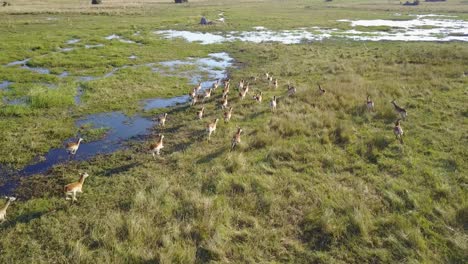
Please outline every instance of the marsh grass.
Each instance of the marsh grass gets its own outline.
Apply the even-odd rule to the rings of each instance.
[[[100,49],[50,55],[45,51],[73,37],[82,38],[80,45],[92,41],[104,43],[101,37],[114,33],[130,38],[128,22],[114,22],[115,9],[107,16],[65,17],[60,14],[58,31],[45,22],[35,23],[37,15],[20,15],[10,26],[24,32],[37,30],[40,35],[8,33],[11,38],[0,46],[12,52],[0,54],[2,63],[33,56],[31,65],[50,68],[59,74],[64,68],[75,74],[105,74],[112,67],[122,67],[132,52],[147,62],[206,56],[209,52],[226,50],[243,66],[229,71],[234,84],[247,76],[263,76],[267,70],[280,80],[280,86],[276,91],[261,79],[251,85],[253,90],[264,90],[264,103],[258,104],[250,96],[241,101],[231,92],[229,103],[235,107],[230,123],[220,122],[210,141],[206,140],[205,124],[223,114],[219,107],[220,89],[206,104],[206,116],[200,121],[194,117],[199,106],[147,111],[146,116],[169,112],[165,129],[154,127],[147,139],[129,142],[127,148],[108,155],[100,155],[88,161],[73,161],[56,166],[45,174],[22,179],[16,194],[19,198],[9,209],[7,222],[1,224],[0,262],[11,263],[38,262],[181,263],[233,262],[238,263],[285,262],[298,263],[397,263],[462,263],[466,257],[467,178],[466,173],[466,88],[468,79],[461,77],[468,57],[466,46],[460,43],[405,43],[393,42],[371,43],[328,41],[297,45],[237,43],[208,46],[159,39],[147,32],[157,25],[176,23],[189,24],[198,17],[185,17],[197,9],[216,14],[218,7],[199,3],[174,9],[171,17],[123,17],[138,26],[146,43],[142,46],[113,42]],[[8,96],[30,96],[27,106],[2,106],[0,124],[0,163],[18,166],[78,133],[73,120],[88,113],[114,110],[139,111],[139,100],[150,97],[185,93],[190,88],[180,79],[150,74],[149,68],[121,69],[113,76],[84,84],[83,106],[73,106],[77,82],[67,77],[61,80],[16,68],[4,68],[2,78],[10,80],[16,74],[26,77],[24,83],[17,78]],[[310,16],[311,8],[280,10],[278,2],[266,7],[280,16],[251,17],[234,4],[225,12],[239,23],[225,26],[239,29],[256,24],[289,27]],[[62,185],[75,181],[83,170],[90,174],[75,205],[63,199]],[[393,135],[393,123],[398,117],[389,102],[394,99],[408,110],[408,118],[401,123],[405,131],[404,144],[400,144]],[[149,142],[159,133],[165,133],[165,147],[155,161],[147,151]],[[335,16],[341,16],[362,5],[362,1],[333,2]],[[233,152],[229,151],[231,137],[238,127],[243,127],[242,143]],[[58,83],[57,90],[29,85],[37,81]],[[364,106],[368,93],[376,104],[376,112],[368,112]],[[273,95],[279,96],[277,112],[272,113],[267,104]],[[285,88],[288,82],[298,87],[297,95],[287,97]],[[98,138],[104,131],[85,128],[83,132]],[[48,42],[40,38],[53,30],[57,33]],[[318,93],[317,82],[328,91],[323,96]],[[354,15],[361,18],[375,15],[361,11]],[[69,32],[63,27],[71,23],[79,27]],[[279,24],[282,16],[292,18],[285,24]],[[34,39],[35,51],[27,39]],[[95,29],[95,23],[101,23],[102,29]],[[376,10],[388,6],[378,3]]]

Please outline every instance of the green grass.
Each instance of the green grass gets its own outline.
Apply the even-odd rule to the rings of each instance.
[[[116,67],[190,57],[203,57],[212,52],[227,51],[240,64],[229,73],[234,85],[241,79],[270,72],[280,80],[280,88],[274,91],[263,79],[253,83],[251,89],[264,91],[264,102],[258,105],[250,96],[238,101],[233,85],[229,101],[235,108],[231,122],[220,122],[210,141],[206,141],[205,126],[211,119],[223,117],[218,105],[220,89],[206,105],[206,117],[201,121],[194,118],[200,106],[148,111],[144,116],[168,111],[166,129],[154,128],[152,136],[142,141],[129,142],[129,148],[83,162],[73,161],[55,167],[45,174],[22,179],[16,194],[19,198],[8,210],[8,221],[0,225],[0,263],[89,263],[364,263],[463,263],[467,257],[467,138],[467,77],[463,77],[468,59],[468,49],[464,43],[421,43],[326,41],[298,45],[235,43],[212,45],[189,44],[181,40],[162,40],[150,32],[158,28],[201,29],[195,25],[199,13],[216,14],[221,8],[236,22],[207,30],[241,30],[258,25],[286,29],[306,24],[332,25],[335,19],[348,18],[386,17],[380,2],[369,14],[366,1],[334,1],[328,5],[318,1],[305,4],[318,8],[301,8],[305,3],[296,1],[284,11],[278,1],[270,4],[248,3],[248,8],[233,3],[221,6],[203,2],[179,6],[161,4],[144,11],[135,9],[118,12],[114,9],[106,16],[54,13],[60,20],[46,22],[42,13],[1,16],[11,24],[0,32],[8,40],[0,45],[0,64],[32,56],[31,65],[50,68],[54,72],[70,71],[71,75],[102,75]],[[57,79],[12,67],[2,69],[0,77],[16,82],[3,95],[30,98],[27,105],[2,107],[0,114],[0,163],[20,167],[50,148],[60,146],[64,139],[81,134],[92,139],[100,139],[107,129],[76,128],[73,121],[88,114],[116,110],[132,113],[141,113],[140,99],[185,94],[191,87],[179,78],[166,77],[151,73],[147,66],[121,69],[114,76],[84,83],[83,105],[75,106],[73,100],[78,83],[71,77]],[[83,170],[90,174],[76,205],[66,201],[61,192],[63,185],[76,180]],[[396,141],[392,131],[397,116],[390,103],[393,98],[408,110],[408,119],[402,122],[405,135],[403,145]],[[89,43],[105,43],[106,47],[89,50],[78,49],[68,53],[50,53],[70,38],[80,38],[79,46]],[[160,157],[153,160],[146,147],[160,131],[165,134],[165,146]],[[114,41],[109,43],[101,38],[115,32],[131,40],[134,29],[141,31],[141,46]],[[243,127],[242,143],[235,151],[229,152],[230,140],[237,127]],[[365,100],[368,93],[377,105],[374,114],[366,111]],[[279,96],[278,110],[272,114],[267,103],[273,95]],[[287,98],[285,87],[289,81],[296,86],[299,93]],[[264,16],[251,16],[258,5],[267,8]],[[315,86],[319,82],[328,92],[321,97]],[[48,89],[39,83],[56,83],[58,88]],[[140,57],[135,61],[125,59],[132,53]],[[125,14],[139,11],[140,17]],[[29,52],[33,45],[41,48]],[[336,8],[323,9],[325,4]],[[321,15],[310,19],[311,13]]]

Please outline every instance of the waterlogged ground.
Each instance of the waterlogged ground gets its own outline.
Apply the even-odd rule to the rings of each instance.
[[[350,39],[358,41],[458,41],[468,42],[468,22],[462,20],[458,20],[453,16],[447,17],[443,15],[438,15],[431,14],[427,15],[415,15],[417,18],[406,20],[384,20],[380,19],[372,20],[359,20],[341,19],[336,21],[349,24],[354,28],[350,30],[344,30],[336,28],[323,28],[319,27],[303,28],[292,30],[269,30],[262,26],[255,26],[253,31],[242,31],[240,32],[232,31],[225,33],[198,32],[169,30],[161,30],[154,32],[166,38],[182,38],[190,42],[198,42],[202,44],[211,44],[236,41],[244,41],[256,43],[269,42],[279,42],[285,44],[297,44],[302,42],[319,41],[327,39]]]
[[[466,6],[458,0],[407,8],[397,4],[359,0],[344,2],[263,1],[210,3],[193,1],[183,5],[131,2],[123,8],[111,0],[96,8],[67,0],[43,8],[20,1],[1,9],[0,78],[0,193],[19,197],[9,206],[6,222],[0,224],[0,263],[58,262],[133,263],[312,263],[463,263],[468,249],[466,229],[467,196],[466,137],[467,38]],[[206,102],[190,107],[188,92],[200,82],[204,93],[217,79],[232,78],[228,105],[234,109],[231,121],[224,123],[220,87]],[[62,198],[63,185],[77,180],[80,171],[90,173],[76,204]],[[408,111],[408,118],[402,121],[404,144],[400,144],[392,132],[397,115],[389,101],[394,100]],[[147,149],[160,132],[165,135],[162,155],[154,159]],[[75,157],[69,157],[62,145],[80,137],[84,139]],[[243,101],[237,97],[237,84],[242,78],[250,82],[250,92]],[[231,137],[239,127],[243,129],[241,144],[230,152]],[[205,126],[216,118],[220,118],[216,132],[207,140]],[[165,128],[158,126],[157,116],[168,112]],[[208,26],[198,25],[201,14],[216,23]],[[272,112],[268,104],[274,95],[278,98],[278,109]],[[280,82],[277,89],[264,77],[267,72]],[[375,102],[375,111],[366,111],[367,95]],[[287,97],[287,84],[297,87],[297,95]],[[204,105],[206,115],[200,120],[195,116]],[[252,96],[263,91],[263,100],[260,104]],[[318,93],[317,82],[327,90],[325,94]]]

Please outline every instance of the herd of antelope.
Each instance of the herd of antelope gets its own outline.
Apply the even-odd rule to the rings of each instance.
[[[204,91],[202,91],[202,84],[200,83],[191,90],[189,94],[191,100],[189,105],[194,106],[200,103],[203,104],[210,99],[213,94],[221,85],[221,80],[217,80],[212,86]],[[223,116],[224,122],[228,123],[231,119],[234,107],[229,105],[228,98],[230,90],[231,80],[227,79],[223,81],[223,90],[220,102],[220,108],[224,111]],[[67,201],[71,197],[72,201],[77,201],[76,194],[81,193],[85,179],[89,176],[87,173],[81,173],[78,181],[66,185],[63,190]],[[405,120],[407,116],[407,111],[393,100],[391,102],[396,112],[401,117],[396,120],[393,131],[396,138],[403,145],[403,130],[401,126],[401,119]],[[158,134],[157,139],[149,144],[149,151],[155,159],[158,154],[159,156],[164,147],[163,143],[164,135]],[[243,100],[248,94],[251,84],[243,79],[237,85],[239,100]],[[212,135],[216,130],[220,118],[215,118],[206,125],[207,140],[210,140]],[[242,128],[238,127],[231,140],[230,151],[233,151],[241,142]],[[83,139],[79,138],[76,142],[71,142],[66,145],[66,149],[71,158],[75,155]],[[6,211],[12,201],[15,201],[16,197],[6,197],[7,202],[0,211],[0,223],[6,219]],[[271,88],[272,86],[275,91],[278,87],[278,79],[273,77],[270,73],[265,73],[265,78]],[[164,128],[167,120],[167,113],[157,116],[157,122],[159,127]],[[368,95],[365,106],[368,112],[375,112],[375,104]],[[276,112],[278,96],[273,96],[269,102],[269,106],[272,112]],[[288,83],[286,92],[287,96],[294,96],[297,92],[296,88]],[[262,103],[263,99],[263,92],[260,91],[251,97],[258,103]],[[204,105],[197,111],[197,118],[201,120],[204,117],[206,109]],[[318,83],[318,95],[324,95],[327,91]],[[257,77],[251,77],[253,82],[257,81]]]

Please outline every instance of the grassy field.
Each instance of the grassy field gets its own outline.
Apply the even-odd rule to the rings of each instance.
[[[89,114],[113,111],[151,116],[167,110],[168,118],[165,129],[154,127],[151,137],[128,142],[129,148],[85,161],[71,161],[57,166],[45,174],[23,178],[15,194],[19,199],[8,208],[7,221],[0,224],[0,263],[451,263],[465,263],[468,257],[468,195],[467,158],[468,46],[462,42],[439,43],[421,42],[360,42],[333,40],[294,45],[237,42],[209,45],[162,39],[152,31],[163,29],[216,31],[245,30],[257,25],[274,29],[290,29],[313,26],[344,27],[336,19],[361,19],[392,18],[395,12],[402,12],[401,20],[414,13],[431,13],[455,15],[467,20],[468,4],[464,1],[450,1],[446,3],[423,3],[417,7],[402,7],[395,1],[289,1],[285,8],[285,1],[192,1],[188,4],[174,5],[167,1],[106,1],[101,7],[92,7],[85,1],[10,1],[12,6],[0,8],[0,24],[0,65],[29,58],[27,66],[47,68],[53,74],[41,74],[17,67],[0,67],[0,79],[14,82],[7,90],[0,89],[0,97],[24,100],[24,104],[8,105],[0,101],[0,164],[13,168],[21,168],[78,133],[73,121]],[[280,87],[274,90],[263,77],[254,82],[249,96],[241,102],[231,90],[230,103],[235,109],[230,123],[220,122],[210,141],[205,140],[206,123],[224,114],[219,108],[220,90],[206,105],[206,116],[202,121],[194,119],[199,106],[141,111],[141,99],[186,94],[191,87],[184,79],[154,74],[146,67],[131,67],[119,70],[113,76],[84,83],[72,76],[102,76],[117,67],[204,56],[221,51],[228,52],[237,62],[230,72],[232,82],[270,72],[279,79]],[[73,204],[63,198],[63,185],[77,180],[80,171],[90,173],[77,203]],[[393,136],[393,123],[398,117],[390,103],[394,99],[408,110],[408,118],[401,123],[405,133],[403,145]],[[154,161],[146,149],[160,131],[165,135],[163,154]],[[202,14],[214,19],[220,11],[224,11],[227,23],[203,28],[197,24]],[[237,127],[243,128],[242,143],[235,151],[229,151],[231,138]],[[103,38],[114,33],[141,44],[129,44]],[[268,105],[273,95],[280,96],[277,112],[271,112]],[[367,112],[365,104],[367,94],[375,101],[376,112]],[[84,132],[89,141],[101,137],[105,130]],[[258,90],[263,91],[264,103],[258,104],[250,97]],[[288,81],[297,87],[297,95],[285,96]],[[79,84],[83,89],[82,104],[76,105],[74,100]],[[318,94],[317,82],[328,91],[323,95]],[[65,44],[69,39],[81,39],[77,44]],[[71,52],[58,52],[64,47],[75,47]],[[57,77],[63,71],[69,72],[70,77]],[[105,44],[88,50],[85,45]]]

